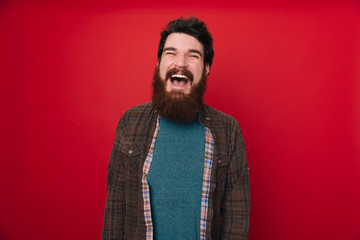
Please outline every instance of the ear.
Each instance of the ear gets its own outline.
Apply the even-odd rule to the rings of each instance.
[[[210,65],[208,64],[207,63],[205,67],[206,75],[209,75],[210,71]]]

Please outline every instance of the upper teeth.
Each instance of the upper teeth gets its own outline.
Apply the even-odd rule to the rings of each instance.
[[[183,78],[188,79],[185,75],[175,74],[170,77],[175,78]]]

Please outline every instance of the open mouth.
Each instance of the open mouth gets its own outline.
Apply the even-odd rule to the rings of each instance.
[[[170,80],[173,86],[178,87],[182,87],[186,86],[189,82],[190,81],[188,77],[184,75],[180,74],[174,74],[170,76]]]

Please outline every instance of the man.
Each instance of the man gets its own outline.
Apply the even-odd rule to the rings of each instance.
[[[102,238],[107,239],[226,239],[247,239],[249,223],[249,211],[250,205],[248,171],[244,141],[238,124],[235,119],[204,104],[202,100],[214,54],[213,49],[213,40],[204,23],[196,18],[180,18],[169,22],[162,32],[158,50],[158,62],[154,76],[152,101],[135,107],[127,111],[120,120],[117,128],[116,137],[109,163],[107,182],[107,197]]]

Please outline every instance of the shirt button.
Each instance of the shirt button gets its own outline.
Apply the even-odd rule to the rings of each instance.
[[[220,158],[218,161],[218,164],[221,164],[222,162],[222,160]]]
[[[131,155],[133,152],[134,151],[130,150],[127,152]]]

